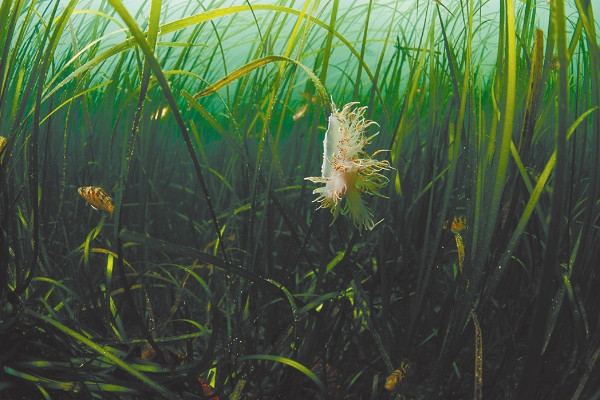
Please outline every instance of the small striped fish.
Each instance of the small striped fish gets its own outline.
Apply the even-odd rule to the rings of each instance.
[[[452,222],[446,221],[443,226],[443,229],[447,231],[448,227],[453,231],[461,231],[466,229],[467,227],[467,221],[465,217],[463,217],[455,216]]]
[[[100,187],[92,186],[86,187],[79,187],[78,192],[84,200],[90,204],[93,209],[98,210],[106,211],[112,215],[114,210],[111,197]]]
[[[403,359],[399,368],[395,370],[392,374],[387,377],[385,385],[385,389],[391,392],[398,392],[404,379],[411,374],[411,370],[412,368],[410,363],[407,359]]]

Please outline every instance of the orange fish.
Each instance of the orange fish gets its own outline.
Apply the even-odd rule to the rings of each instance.
[[[450,230],[453,231],[461,231],[467,228],[467,222],[465,217],[455,217],[450,225]],[[443,226],[444,230],[448,229],[449,221],[446,221]]]
[[[305,103],[297,109],[296,113],[292,116],[293,121],[296,121],[303,117],[306,112],[308,108],[308,104],[306,103]]]
[[[401,363],[400,368],[396,369],[391,375],[387,377],[385,385],[385,389],[391,392],[399,392],[402,383],[405,378],[411,374],[411,365],[408,360],[404,359]]]
[[[77,192],[90,204],[93,209],[98,210],[106,211],[112,215],[114,210],[111,197],[100,187],[92,186],[86,187],[80,187]]]

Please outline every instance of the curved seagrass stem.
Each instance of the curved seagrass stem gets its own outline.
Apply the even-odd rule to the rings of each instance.
[[[134,301],[131,295],[131,288],[127,280],[123,259],[122,243],[118,234],[121,228],[121,209],[128,175],[129,175],[131,163],[135,149],[135,145],[139,130],[141,118],[149,85],[151,71],[147,59],[144,64],[141,81],[139,98],[136,110],[132,124],[125,165],[121,178],[121,189],[117,194],[117,220],[115,226],[115,233],[118,257],[117,260],[121,284],[124,289],[124,296],[123,301],[129,303],[137,324],[140,330],[150,345],[163,360],[164,358],[162,351],[155,341],[152,335],[154,329],[146,326],[143,318],[138,311]],[[160,0],[154,0],[151,7],[150,14],[149,34],[148,39],[150,47],[155,48],[160,11]],[[119,306],[119,310],[123,309]]]
[[[178,108],[174,97],[159,63],[143,34],[134,20],[119,0],[109,0],[110,4],[119,14],[129,29],[143,52],[150,67],[161,87],[174,116],[183,137],[195,170],[205,198],[207,203],[213,225],[220,242],[223,241],[222,235],[206,183],[205,179],[202,173],[198,159],[194,151],[192,143],[185,123]],[[223,246],[219,246],[225,260],[230,261]]]

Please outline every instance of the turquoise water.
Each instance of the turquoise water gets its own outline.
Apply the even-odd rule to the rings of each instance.
[[[600,186],[598,97],[600,54],[593,11],[581,3],[417,2],[121,2],[116,0],[91,2],[5,2],[0,9],[0,131],[7,142],[0,141],[0,351],[2,355],[1,398],[376,399],[527,399],[598,398],[594,379],[598,314],[596,269]]]

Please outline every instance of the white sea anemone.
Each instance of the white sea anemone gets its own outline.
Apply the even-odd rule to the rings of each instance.
[[[363,202],[362,194],[379,195],[378,190],[388,183],[388,179],[379,172],[391,169],[388,160],[381,161],[371,158],[382,150],[376,152],[370,157],[363,149],[377,134],[367,137],[363,133],[369,126],[377,123],[363,118],[366,107],[352,108],[357,103],[353,102],[345,105],[340,112],[332,102],[332,113],[329,118],[329,122],[324,141],[324,151],[321,177],[310,177],[304,178],[315,183],[326,184],[312,191],[319,196],[313,201],[321,203],[319,208],[330,208],[334,222],[340,212],[353,220],[355,226],[360,229],[363,227],[370,230],[375,226],[371,213]]]

